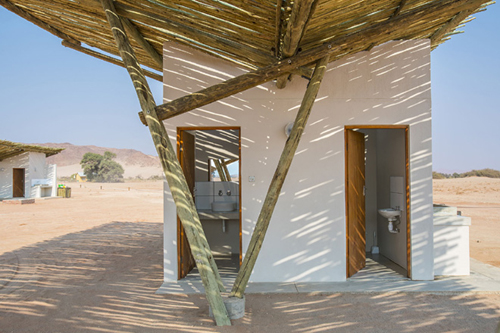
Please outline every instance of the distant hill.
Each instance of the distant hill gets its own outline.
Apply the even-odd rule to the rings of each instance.
[[[91,145],[85,146],[80,146],[69,143],[33,143],[36,145],[57,148],[64,148],[65,150],[58,154],[47,158],[47,163],[56,164],[58,169],[57,173],[59,177],[67,177],[77,172],[81,172],[80,162],[84,154],[88,152],[96,153],[102,155],[106,150],[116,154],[115,160],[122,165],[125,171],[124,176],[126,178],[139,176],[143,178],[149,178],[150,176],[161,175],[162,171],[161,165],[158,157],[145,154],[139,151],[132,149],[123,149],[100,147]]]

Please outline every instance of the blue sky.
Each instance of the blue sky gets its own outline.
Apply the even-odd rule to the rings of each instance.
[[[0,7],[0,61],[2,68],[0,79],[0,139],[26,143],[67,142],[78,145],[92,145],[117,148],[133,148],[152,155],[156,154],[149,132],[138,119],[137,113],[140,107],[130,79],[126,70],[62,46],[58,38]],[[455,36],[431,53],[433,113],[433,170],[445,172],[458,172],[484,168],[500,169],[500,141],[498,130],[500,123],[500,66],[498,61],[500,49],[499,27],[500,17],[499,5],[491,5],[487,11],[476,15],[477,19],[469,23],[462,29],[466,33]],[[162,84],[156,81],[149,80],[157,105],[162,102]]]

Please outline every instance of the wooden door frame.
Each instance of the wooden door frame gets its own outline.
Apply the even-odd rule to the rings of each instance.
[[[16,177],[15,179],[16,170],[22,170],[23,178],[23,184],[22,189],[23,189],[22,193],[23,193],[22,197],[26,198],[26,168],[13,168],[12,179],[12,195],[13,199],[15,197],[14,194],[15,185]]]
[[[180,139],[182,131],[196,131],[219,130],[238,130],[239,158],[239,221],[239,264],[241,267],[242,261],[242,218],[241,195],[242,191],[241,172],[242,163],[241,158],[241,127],[237,126],[205,126],[195,127],[189,126],[191,127],[177,127],[177,158],[181,157],[180,156]],[[180,222],[177,218],[177,256],[178,276],[179,276],[181,267],[180,266],[180,240],[181,236],[180,231]]]
[[[344,148],[347,140],[347,130],[364,129],[405,129],[405,162],[406,194],[406,224],[407,256],[407,277],[411,279],[411,242],[410,199],[410,184],[409,177],[410,179],[409,150],[409,125],[348,125],[344,127]],[[348,276],[348,262],[349,258],[348,243],[348,215],[347,215],[349,203],[348,201],[347,190],[348,169],[347,164],[347,150],[345,149],[344,155],[345,157],[345,184],[346,192],[345,190],[346,218],[346,276]]]

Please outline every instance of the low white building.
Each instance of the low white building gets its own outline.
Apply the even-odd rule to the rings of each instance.
[[[57,196],[57,172],[56,165],[46,164],[46,157],[54,155],[62,151],[62,148],[53,148],[10,142],[11,141],[0,140],[0,200],[16,198],[31,198],[50,197]]]
[[[405,41],[393,41],[329,64],[318,95],[271,220],[262,249],[250,279],[254,282],[317,282],[344,281],[365,266],[365,253],[377,252],[399,265],[412,280],[434,280],[434,240],[432,176],[431,94],[430,40]],[[287,137],[284,129],[294,120],[308,81],[297,78],[281,90],[270,82],[170,119],[165,124],[171,140],[177,141],[181,163],[191,179],[196,204],[210,246],[216,255],[231,254],[237,263],[244,256]],[[164,47],[164,97],[167,102],[242,74],[246,70],[173,42],[165,42]],[[177,219],[176,208],[169,189],[165,185],[164,226],[164,282],[182,280],[194,265]],[[239,178],[226,185],[212,181],[211,160],[228,161],[239,160]],[[394,225],[377,212],[384,208],[394,208],[402,212]],[[212,202],[231,201],[235,203],[233,212],[217,212]],[[350,182],[352,176],[363,179],[361,188],[355,189]],[[356,151],[363,161],[358,166],[348,151]],[[361,143],[351,142],[351,136],[361,138]]]

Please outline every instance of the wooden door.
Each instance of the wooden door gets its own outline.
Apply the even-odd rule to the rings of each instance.
[[[187,183],[192,195],[194,195],[195,177],[195,136],[185,131],[180,131],[178,142],[178,155]],[[178,269],[179,273],[177,278],[182,279],[195,267],[195,262],[191,252],[187,238],[179,218],[178,219]]]
[[[13,171],[13,192],[12,196],[15,197],[24,197],[25,195],[25,169],[23,168],[14,168]]]
[[[347,168],[346,172],[347,182],[347,276],[350,277],[355,274],[365,266],[366,260],[365,245],[366,247],[365,230],[365,157],[364,136],[362,133],[351,130],[347,130],[346,142]]]

